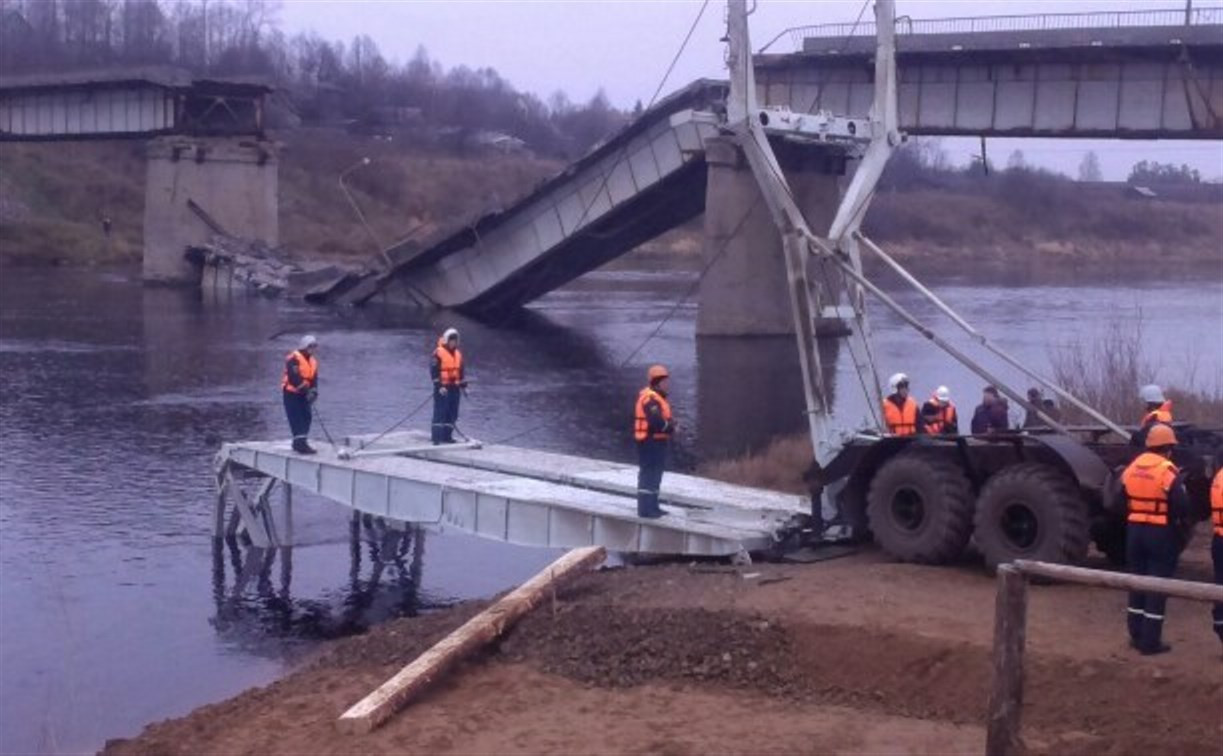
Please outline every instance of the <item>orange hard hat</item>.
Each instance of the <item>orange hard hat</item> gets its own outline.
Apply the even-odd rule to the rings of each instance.
[[[1165,424],[1160,423],[1152,426],[1147,433],[1145,446],[1149,449],[1175,445],[1177,441],[1176,435],[1171,427]]]
[[[650,367],[647,372],[648,380],[652,382],[669,377],[669,372],[665,366],[656,364]]]

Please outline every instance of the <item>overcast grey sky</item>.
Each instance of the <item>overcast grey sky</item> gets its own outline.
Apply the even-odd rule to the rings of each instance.
[[[614,104],[629,108],[637,99],[648,102],[702,4],[695,0],[348,0],[285,0],[280,16],[288,33],[312,30],[327,38],[349,41],[358,34],[370,34],[388,60],[407,61],[420,44],[445,66],[493,67],[517,88],[545,97],[559,88],[575,102],[587,100],[602,86]],[[1190,163],[1211,179],[1223,177],[1223,142],[1132,142],[1093,140],[996,140],[989,141],[990,158],[1000,165],[1013,149],[1022,149],[1029,162],[1074,174],[1085,151],[1097,151],[1106,178],[1121,179],[1140,158]],[[914,18],[1184,8],[1184,0],[897,0],[897,13]],[[750,20],[753,45],[756,49],[786,28],[803,24],[853,22],[863,7],[863,0],[762,0]],[[663,95],[698,77],[723,77],[724,1],[711,0],[690,42],[665,87]],[[976,140],[947,139],[942,141],[957,163],[978,149]],[[872,18],[869,7],[862,18]]]

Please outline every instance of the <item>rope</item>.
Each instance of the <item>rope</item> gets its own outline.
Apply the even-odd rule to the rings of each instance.
[[[679,48],[676,52],[658,84],[643,112],[653,107],[666,84],[666,83],[690,41],[710,1],[704,0],[697,14],[689,28]],[[598,190],[593,194],[590,201],[584,208],[582,213],[574,227],[578,229],[582,228],[599,197],[605,190],[616,167],[625,160],[631,142],[626,142],[612,167],[603,177]],[[585,230],[579,230],[577,234],[586,234]]]
[[[313,408],[313,415],[318,421],[321,429],[322,429],[327,440],[334,450],[338,448],[338,447],[328,430],[321,414],[317,408]]]
[[[430,393],[412,410],[396,422],[373,438],[367,441],[360,442],[354,451],[360,451],[367,448],[381,439],[394,430],[401,426],[414,416],[430,402],[433,397]]]

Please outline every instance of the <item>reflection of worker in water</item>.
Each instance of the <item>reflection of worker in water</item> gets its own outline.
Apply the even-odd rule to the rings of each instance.
[[[669,374],[666,368],[660,365],[654,365],[647,370],[648,384],[639,394],[635,407],[634,436],[638,448],[639,468],[637,497],[638,501],[638,516],[646,518],[660,518],[665,512],[659,505],[660,487],[665,465],[668,444],[676,426],[667,396],[669,388]]]
[[[1170,458],[1177,439],[1172,427],[1157,423],[1150,428],[1145,440],[1146,448],[1124,471],[1121,478],[1127,511],[1127,567],[1132,574],[1167,578],[1174,574],[1184,542],[1183,527],[1189,518],[1189,500],[1177,467]],[[1157,593],[1130,592],[1127,621],[1131,645],[1145,655],[1159,654],[1171,649],[1161,641],[1167,596]]]
[[[282,392],[285,411],[293,436],[292,447],[294,451],[303,454],[314,454],[315,450],[308,444],[308,436],[312,420],[312,410],[311,406],[317,397],[318,375],[318,367],[315,355],[318,345],[317,339],[312,335],[306,335],[301,339],[298,349],[287,355],[282,382]]]
[[[433,399],[433,414],[431,430],[431,439],[434,444],[445,444],[454,443],[454,432],[459,412],[461,394],[466,388],[462,353],[459,349],[459,333],[455,328],[449,328],[440,337],[431,359],[430,371],[434,386]]]

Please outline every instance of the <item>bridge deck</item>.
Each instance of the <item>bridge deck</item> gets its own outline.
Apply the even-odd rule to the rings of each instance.
[[[681,474],[667,474],[661,494],[669,514],[655,521],[636,517],[636,466],[500,445],[433,447],[422,433],[392,434],[350,456],[321,443],[318,454],[306,457],[293,452],[288,441],[230,443],[223,446],[216,461],[220,472],[248,469],[275,481],[312,492],[357,511],[401,522],[436,525],[519,545],[558,547],[600,545],[622,552],[715,556],[765,549],[801,523],[810,506],[804,497],[754,489]],[[369,437],[346,438],[342,449],[357,450]]]

